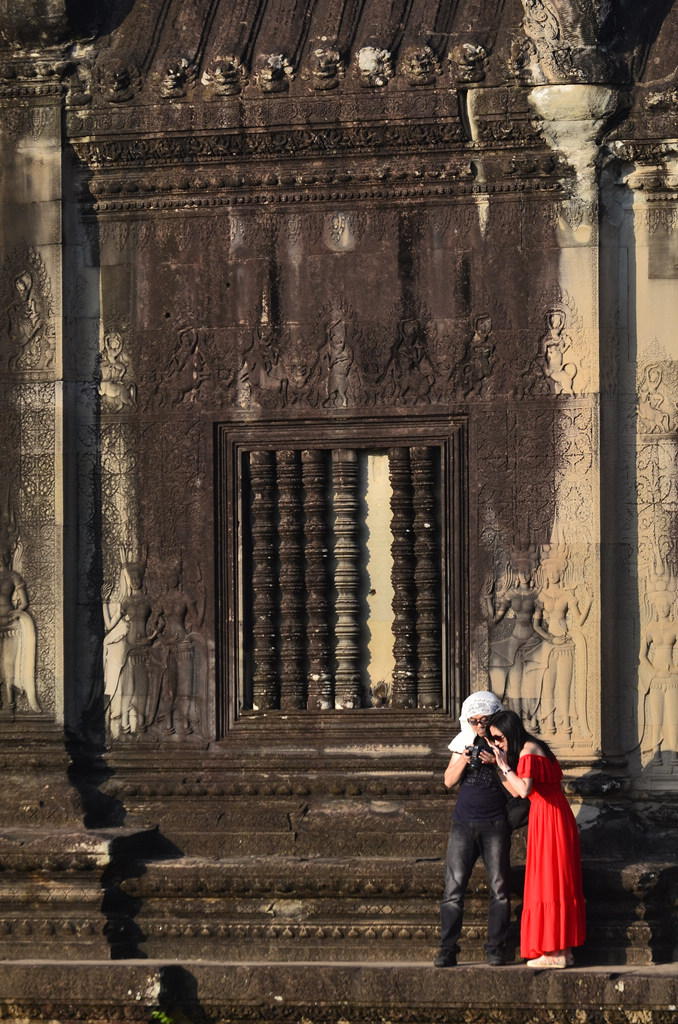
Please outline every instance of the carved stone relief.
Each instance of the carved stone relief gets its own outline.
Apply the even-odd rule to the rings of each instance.
[[[179,325],[176,329],[176,337],[173,350],[158,380],[159,404],[173,410],[181,405],[194,403],[197,399],[199,391],[207,376],[205,353],[209,333],[205,328],[188,323]]]
[[[239,94],[247,83],[247,72],[237,56],[228,55],[221,57],[214,57],[204,72],[201,81],[208,91],[213,91],[216,95],[229,96]]]
[[[433,85],[437,76],[441,74],[440,62],[435,53],[429,46],[411,46],[405,51],[400,60],[399,71],[411,86],[416,87]]]
[[[667,359],[645,364],[641,369],[641,375],[638,387],[638,402],[637,409],[639,434],[661,434],[678,432],[678,360]]]
[[[136,451],[136,432],[131,422],[115,421],[101,424],[101,515],[103,543],[103,577],[109,587],[120,571],[118,553],[121,545],[128,547],[136,546],[138,534],[138,516],[135,475],[137,466]]]
[[[306,72],[304,77],[309,78],[313,89],[320,91],[334,90],[345,76],[345,65],[338,50],[325,46],[321,46],[314,49],[312,55],[312,64],[310,72]]]
[[[371,46],[367,46],[359,50],[356,56],[356,66],[358,71],[360,84],[368,88],[380,88],[386,86],[393,75],[392,56],[388,50]]]
[[[675,770],[678,766],[678,604],[676,597],[677,579],[670,570],[651,574],[644,582],[639,663],[639,701],[638,732],[643,763],[650,762],[652,768]]]
[[[105,100],[111,103],[126,103],[132,100],[141,88],[141,76],[139,70],[134,61],[120,58],[102,59],[96,63],[94,75],[101,94]]]
[[[36,633],[35,624],[29,608],[29,601],[26,583],[20,571],[22,548],[16,516],[7,494],[0,513],[0,709],[12,712],[16,710],[18,694],[24,694],[32,711],[41,712],[36,683]]]
[[[182,737],[208,729],[204,684],[207,664],[205,643],[199,632],[204,620],[205,594],[199,567],[191,579],[180,558],[159,563],[155,571],[155,581],[148,586],[147,555],[145,548],[135,556],[122,547],[120,571],[116,582],[104,591],[103,612],[106,632],[104,642],[104,695],[107,730],[113,740],[122,734],[155,733]]]
[[[491,689],[507,706],[521,715],[531,731],[538,727],[538,713],[540,709],[541,685],[543,675],[542,640],[533,628],[538,594],[535,582],[535,572],[538,562],[538,553],[536,545],[512,548],[509,560],[499,577],[489,577],[485,582],[481,596],[482,610],[494,628],[506,618],[513,620],[507,636],[494,636],[495,630],[491,628],[488,668]]]
[[[33,375],[52,369],[55,355],[55,339],[51,290],[45,264],[39,252],[32,248],[17,251],[5,261],[3,276],[4,298],[4,368],[10,371]]]
[[[269,54],[260,58],[253,77],[255,82],[263,93],[278,93],[287,91],[289,84],[294,78],[294,70],[286,56],[282,54]]]
[[[136,386],[130,379],[129,371],[130,359],[123,340],[123,330],[112,326],[104,335],[101,346],[98,390],[103,411],[119,412],[126,408],[133,409],[136,403]]]
[[[513,548],[500,576],[487,579],[481,594],[481,604],[492,626],[488,665],[491,687],[495,693],[529,722],[533,731],[567,745],[591,737],[587,704],[587,642],[582,630],[591,609],[592,596],[585,584],[573,575],[568,547],[559,529],[554,529],[550,543]],[[506,616],[515,620],[510,629],[495,630]]]
[[[475,83],[483,81],[486,75],[489,54],[483,45],[465,42],[460,44],[448,54],[448,59],[454,80],[459,83]]]
[[[492,329],[492,320],[490,316],[483,315],[476,318],[474,333],[467,346],[461,368],[461,376],[463,392],[468,399],[472,396],[480,397],[486,389],[498,359],[494,343],[491,339]]]

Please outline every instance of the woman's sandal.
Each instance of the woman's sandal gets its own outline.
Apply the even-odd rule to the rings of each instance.
[[[534,968],[552,968],[563,969],[569,964],[565,955],[556,956],[543,954],[540,957],[528,960],[526,966]]]

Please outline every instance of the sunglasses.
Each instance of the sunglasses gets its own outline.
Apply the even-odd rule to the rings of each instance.
[[[486,725],[488,721],[488,716],[478,718],[471,718],[467,719],[468,723],[473,726],[482,725]]]

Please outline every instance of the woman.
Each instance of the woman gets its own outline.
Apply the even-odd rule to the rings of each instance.
[[[521,954],[531,967],[568,967],[573,963],[571,947],[583,943],[585,936],[585,907],[582,886],[580,849],[576,822],[561,787],[562,770],[545,740],[538,740],[526,731],[519,716],[511,711],[500,711],[489,718],[490,739],[498,767],[503,773],[505,787],[514,796],[529,797],[530,805],[523,907],[521,921]]]

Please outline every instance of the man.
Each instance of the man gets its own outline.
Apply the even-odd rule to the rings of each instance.
[[[465,891],[476,860],[481,856],[487,874],[490,891],[486,953],[488,963],[497,967],[505,962],[504,948],[510,923],[510,830],[507,817],[506,800],[495,766],[494,753],[480,749],[479,756],[472,757],[472,747],[484,746],[489,716],[503,708],[500,702],[490,691],[480,691],[469,696],[463,703],[460,716],[461,731],[449,745],[452,755],[444,776],[445,787],[450,788],[460,783],[453,816],[447,851],[444,895],[440,905],[441,929],[440,949],[434,962],[437,967],[455,966],[462,926]]]

